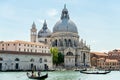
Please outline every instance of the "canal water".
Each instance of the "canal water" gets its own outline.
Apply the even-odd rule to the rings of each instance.
[[[45,80],[120,80],[120,71],[112,71],[111,73],[102,75],[102,74],[97,75],[99,74],[83,74],[78,71],[54,71],[52,72],[42,72],[41,75],[43,75],[47,73],[48,73],[48,78]],[[31,80],[27,78],[26,73],[27,72],[0,72],[0,80]]]

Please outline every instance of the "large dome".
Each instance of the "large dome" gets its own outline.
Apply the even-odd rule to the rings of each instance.
[[[73,23],[75,22],[73,22],[69,19],[62,19],[64,20],[59,20],[55,25],[53,29],[53,33],[58,32],[69,32],[78,33],[76,25]]]
[[[69,17],[68,10],[67,11],[66,6],[64,6],[64,9],[62,11],[61,18],[55,25],[53,29],[53,33],[58,32],[69,32],[78,33],[77,28],[73,21],[71,21]]]

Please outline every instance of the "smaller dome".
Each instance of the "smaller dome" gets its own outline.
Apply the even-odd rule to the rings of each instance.
[[[51,31],[48,29],[47,24],[45,19],[42,29],[38,32],[38,38],[43,37],[50,37],[51,35]]]

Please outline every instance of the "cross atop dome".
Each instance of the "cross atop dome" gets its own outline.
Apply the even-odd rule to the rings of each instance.
[[[64,9],[66,9],[66,4],[64,4]]]

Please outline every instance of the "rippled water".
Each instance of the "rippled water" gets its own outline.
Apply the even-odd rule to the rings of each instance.
[[[53,72],[48,72],[48,78],[45,80],[120,80],[120,71],[112,71],[112,72],[108,74],[102,75],[101,74],[99,75],[95,74],[97,75],[93,74],[82,74],[78,71],[55,71]],[[31,80],[27,78],[26,73],[27,72],[0,72],[0,80]],[[42,75],[46,74],[46,72],[42,72]]]

